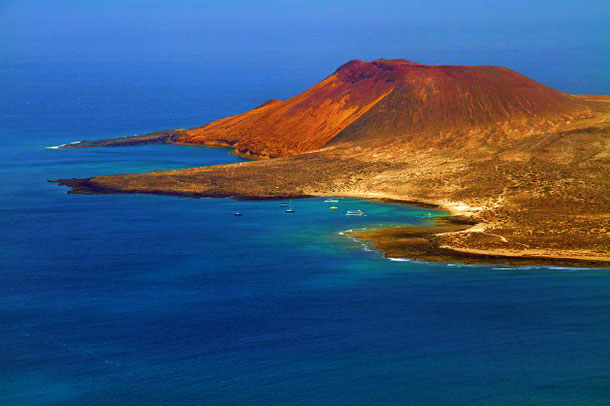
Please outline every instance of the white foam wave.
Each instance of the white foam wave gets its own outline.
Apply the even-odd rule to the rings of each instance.
[[[597,268],[579,267],[571,267],[551,266],[547,266],[543,268],[546,268],[551,270],[568,271],[573,271],[594,270],[598,270]]]
[[[530,270],[549,270],[567,272],[598,270],[597,268],[577,267],[548,266],[541,265],[543,266],[525,266],[503,267],[494,267],[491,269],[498,270],[521,271],[521,270],[525,271]]]
[[[57,145],[56,146],[52,146],[44,147],[47,149],[59,149],[65,146],[69,145],[73,145],[81,143],[83,141],[74,141],[69,143]]]

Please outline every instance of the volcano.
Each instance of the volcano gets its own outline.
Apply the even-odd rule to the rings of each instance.
[[[591,116],[591,111],[583,101],[573,96],[557,91],[504,67],[480,66],[425,65],[401,59],[391,60],[380,59],[372,62],[353,60],[341,66],[331,75],[306,91],[286,101],[271,100],[247,112],[215,121],[201,127],[184,130],[172,130],[145,136],[115,140],[116,146],[124,141],[130,143],[175,142],[185,144],[230,146],[243,155],[267,158],[298,154],[319,149],[331,143],[357,141],[361,143],[383,144],[389,142],[434,144],[451,141],[467,132],[483,137],[493,133],[517,138],[547,131],[558,123]],[[96,146],[95,142],[85,142],[71,147]]]
[[[480,66],[424,65],[409,61],[380,59],[371,62],[352,60],[311,88],[287,101],[271,100],[247,112],[218,120],[197,128],[167,130],[140,136],[80,142],[66,148],[169,143],[232,147],[237,154],[260,159],[246,163],[128,175],[97,176],[92,178],[57,180],[75,193],[138,193],[165,194],[194,197],[279,198],[313,196],[350,196],[393,199],[443,207],[460,217],[452,227],[445,224],[437,232],[409,229],[376,230],[357,234],[390,256],[406,256],[429,260],[508,263],[610,266],[610,97],[598,95],[573,95],[562,93],[504,67]]]

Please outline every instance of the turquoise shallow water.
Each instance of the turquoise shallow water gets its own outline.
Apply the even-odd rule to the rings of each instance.
[[[339,232],[349,229],[396,223],[419,223],[428,209],[343,198],[334,212],[320,199],[294,200],[296,213],[288,216],[275,201],[239,202],[227,199],[192,199],[139,195],[73,196],[46,179],[206,165],[238,161],[224,149],[166,146],[96,149],[50,150],[44,146],[113,134],[120,135],[193,124],[215,118],[227,104],[209,105],[190,95],[215,86],[201,78],[202,89],[182,89],[173,75],[190,78],[190,71],[158,69],[152,90],[141,84],[139,102],[131,101],[139,76],[126,68],[107,68],[105,87],[92,72],[3,67],[3,80],[14,96],[10,103],[2,101],[0,178],[0,405],[301,404],[522,405],[607,405],[610,395],[608,386],[610,366],[610,277],[607,270],[519,268],[391,261]],[[257,93],[234,82],[235,90],[245,92],[233,109]],[[369,215],[363,218],[345,217],[347,209],[361,209]],[[231,82],[220,77],[217,92]],[[237,209],[245,216],[232,216]]]

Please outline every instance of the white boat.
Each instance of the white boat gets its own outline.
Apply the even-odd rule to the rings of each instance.
[[[364,216],[365,214],[360,210],[348,210],[346,213],[346,215],[351,216]]]
[[[339,200],[331,198],[327,198],[329,199],[324,200],[324,203],[338,203],[339,201]]]
[[[292,199],[290,199],[289,209],[286,209],[285,212],[288,213],[293,213],[296,211],[292,209]]]
[[[244,215],[240,212],[235,212],[234,215],[237,216],[241,216]]]

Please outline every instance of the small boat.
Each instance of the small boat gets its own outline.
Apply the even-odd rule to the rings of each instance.
[[[364,216],[364,213],[360,210],[348,210],[346,213],[346,215],[351,216]]]
[[[289,209],[286,209],[285,212],[288,213],[293,213],[296,211],[292,209],[292,201],[290,198],[290,202]]]
[[[235,212],[234,215],[237,216],[241,216],[244,215],[240,212]]]
[[[280,203],[280,207],[286,207],[289,205],[285,202],[281,202],[283,203]]]
[[[332,210],[336,210],[339,208],[336,206],[330,206],[330,209]]]
[[[333,198],[329,198],[329,199],[324,200],[324,203],[336,203],[340,202],[338,200]]]

